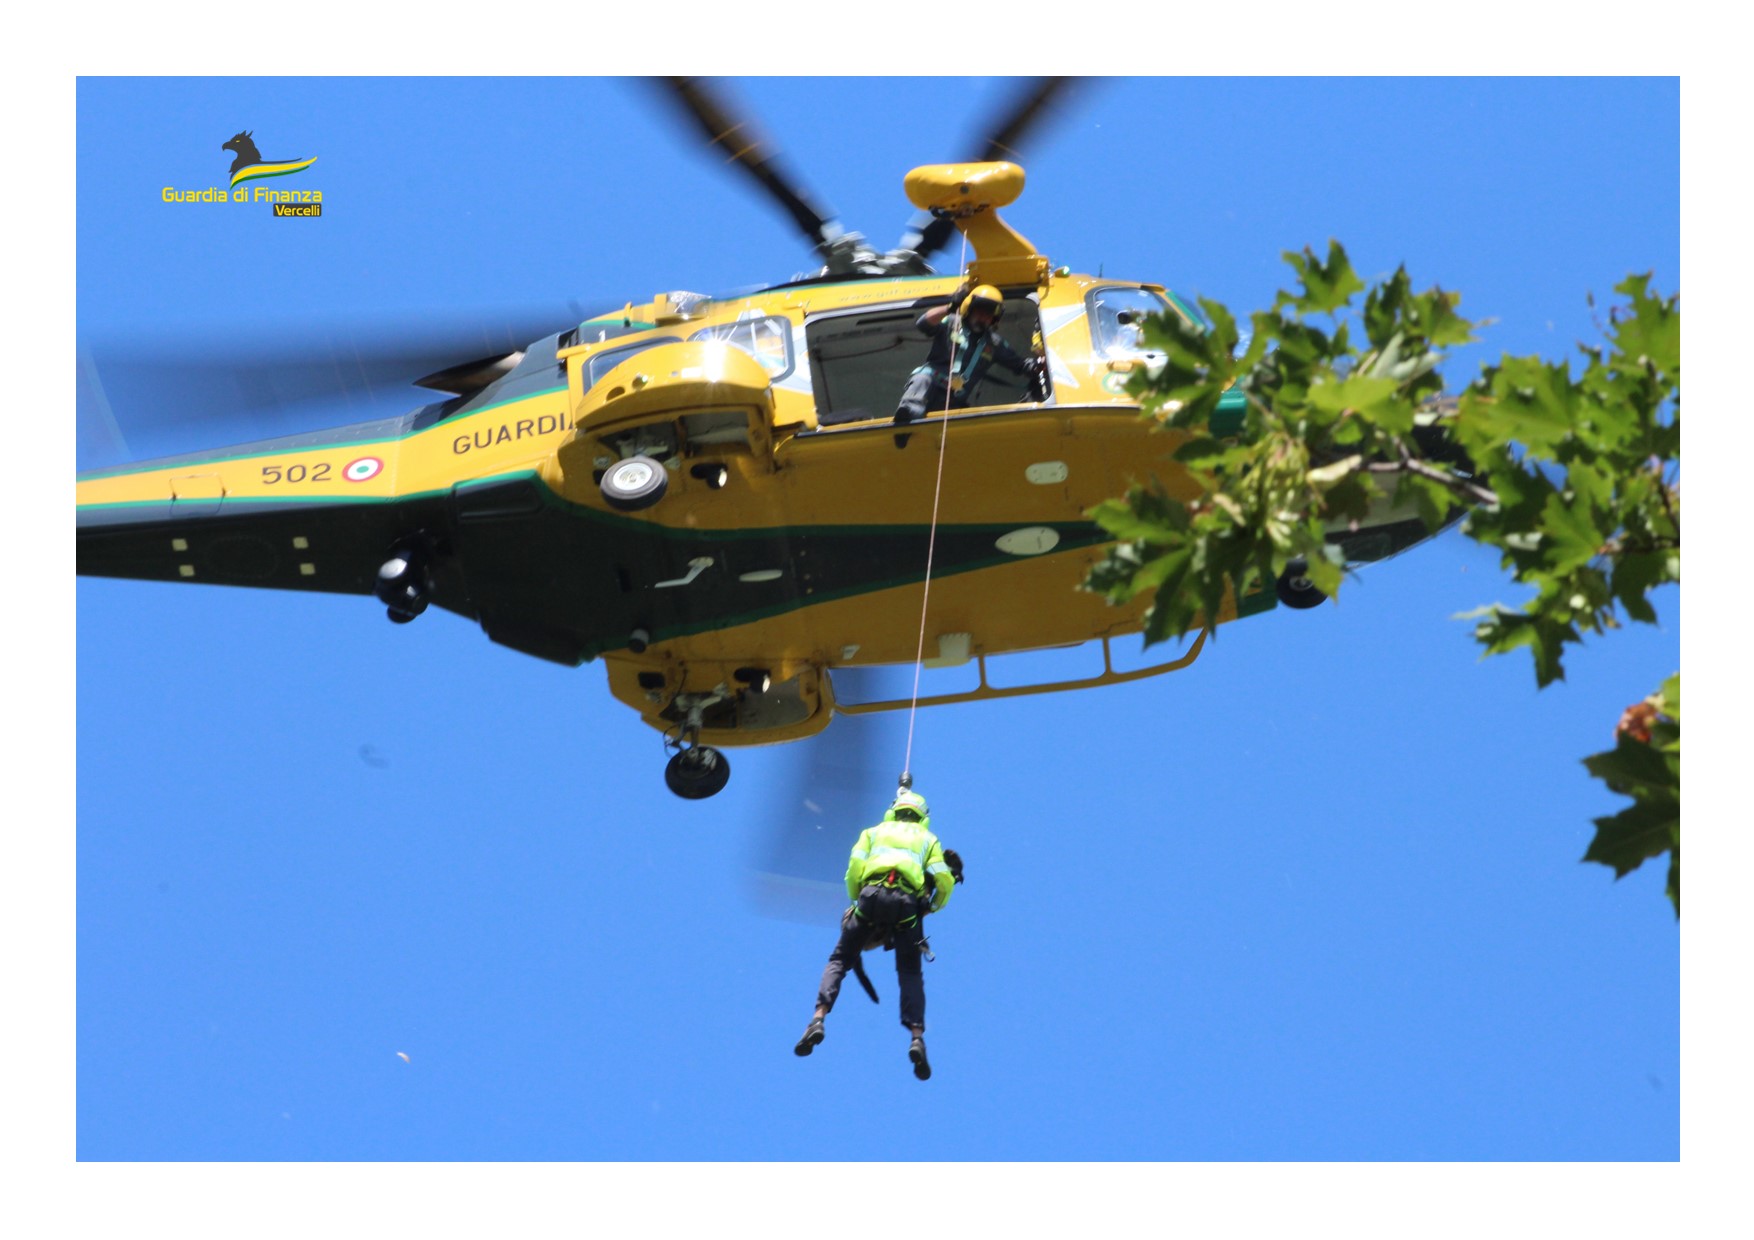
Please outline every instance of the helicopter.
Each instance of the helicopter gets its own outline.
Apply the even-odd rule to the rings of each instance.
[[[1022,198],[1024,170],[1008,157],[1065,86],[1054,78],[1028,88],[971,162],[916,167],[901,189],[925,220],[881,254],[815,204],[705,82],[672,78],[666,90],[707,137],[789,214],[823,263],[817,272],[735,296],[663,291],[489,355],[463,359],[411,380],[437,397],[400,417],[84,473],[77,480],[77,572],[87,575],[375,596],[392,623],[407,624],[435,607],[476,621],[492,642],[567,667],[601,660],[611,694],[665,738],[665,784],[684,799],[710,798],[729,781],[726,748],[791,742],[820,734],[836,716],[891,712],[917,704],[903,699],[856,702],[836,695],[835,673],[906,664],[979,667],[979,687],[917,700],[925,706],[1110,685],[1188,667],[1202,647],[1145,670],[1116,671],[1109,645],[1141,630],[1147,601],[1117,608],[1077,588],[1108,542],[1086,511],[1149,472],[1185,502],[1197,488],[1170,458],[1179,440],[1141,417],[1125,383],[1152,360],[1138,329],[1148,313],[1199,317],[1191,304],[1160,283],[1075,273],[1054,263],[1000,215]],[[898,428],[895,400],[926,351],[918,317],[982,285],[1001,294],[998,333],[1037,365],[1016,388],[990,379],[963,404]],[[985,673],[991,657],[1099,641],[1105,670],[1076,680],[997,688]],[[1348,562],[1381,560],[1428,536],[1417,514],[1386,502],[1368,521],[1332,533]],[[1294,571],[1270,588],[1229,600],[1213,623],[1323,601]],[[956,272],[937,273],[928,262],[960,234],[972,256]],[[1241,427],[1241,397],[1220,409],[1219,434]]]

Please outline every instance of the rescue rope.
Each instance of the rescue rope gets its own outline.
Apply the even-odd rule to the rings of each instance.
[[[947,443],[953,387],[952,383],[957,373],[957,351],[961,325],[959,317],[958,332],[951,333],[949,366],[945,386],[945,400],[937,461],[933,503],[929,531],[925,573],[912,693],[910,701],[908,730],[901,781],[901,787],[912,787],[911,756],[914,737],[933,564],[934,560],[936,531],[940,508],[943,465]],[[964,286],[972,290],[972,277],[967,274],[967,238],[964,234],[959,264],[965,275]],[[950,313],[960,315],[960,308],[953,306]]]

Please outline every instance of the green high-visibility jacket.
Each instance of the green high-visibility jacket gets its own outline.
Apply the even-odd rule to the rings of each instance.
[[[856,901],[862,886],[882,881],[892,869],[899,882],[915,893],[931,892],[931,912],[937,912],[947,904],[954,886],[954,879],[945,861],[940,841],[929,829],[929,818],[923,823],[899,821],[890,810],[882,822],[862,832],[852,850],[845,880],[849,897]]]

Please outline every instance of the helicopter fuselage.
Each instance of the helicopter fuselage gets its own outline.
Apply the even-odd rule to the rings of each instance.
[[[1044,359],[1040,388],[986,386],[966,407],[896,427],[893,402],[928,345],[914,319],[960,285],[953,276],[809,282],[718,302],[669,294],[453,376],[462,393],[403,418],[80,477],[78,484],[80,574],[380,595],[401,620],[431,604],[477,620],[493,641],[565,665],[602,658],[613,693],[655,727],[719,745],[774,743],[826,727],[833,709],[832,668],[927,661],[946,663],[1137,633],[1146,604],[1115,608],[1078,587],[1108,540],[1086,511],[1154,474],[1177,499],[1194,499],[1195,485],[1170,457],[1181,438],[1141,416],[1124,380],[1147,359],[1134,326],[1146,311],[1191,313],[1161,286],[1056,273],[1041,285],[1007,289],[1001,330],[1020,352]],[[606,473],[638,457],[648,494],[617,496],[603,486]],[[1378,558],[1419,535],[1398,513],[1372,529]],[[1274,606],[1267,589],[1228,605],[1219,622]],[[923,635],[921,601],[930,557],[932,592]]]

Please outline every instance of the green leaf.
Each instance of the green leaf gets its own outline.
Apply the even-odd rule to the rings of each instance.
[[[1469,615],[1487,615],[1475,630],[1476,639],[1487,647],[1487,654],[1504,653],[1526,645],[1534,657],[1538,688],[1563,678],[1562,657],[1564,643],[1581,640],[1576,628],[1570,623],[1495,606]]]
[[[1167,513],[1145,514],[1123,501],[1108,500],[1088,511],[1091,518],[1115,539],[1125,541],[1132,540],[1164,544],[1175,542],[1185,525],[1185,512],[1180,523]]]
[[[1650,744],[1621,736],[1614,749],[1583,758],[1583,763],[1592,775],[1604,781],[1611,791],[1630,796],[1639,795],[1639,790],[1666,790],[1679,787],[1679,760],[1677,756],[1666,754]]]
[[[1632,619],[1645,623],[1657,623],[1657,614],[1645,596],[1659,585],[1679,579],[1678,572],[1671,574],[1672,557],[1664,552],[1623,552],[1614,559],[1611,571],[1611,592]]]
[[[1574,506],[1592,510],[1605,510],[1613,507],[1617,483],[1623,480],[1612,459],[1591,455],[1587,458],[1578,457],[1568,452],[1562,490]]]
[[[1593,819],[1598,831],[1582,859],[1614,867],[1617,879],[1639,867],[1645,860],[1662,854],[1677,845],[1679,826],[1679,803],[1667,797],[1656,797],[1646,801],[1638,801],[1615,815]]]
[[[1679,722],[1680,718],[1680,672],[1665,680],[1658,691],[1662,700],[1659,708],[1660,712]]]
[[[1254,451],[1249,445],[1235,444],[1208,437],[1200,437],[1189,440],[1175,451],[1172,458],[1195,470],[1216,471],[1243,465],[1253,457]]]
[[[1393,378],[1353,375],[1336,382],[1329,379],[1311,385],[1307,398],[1314,407],[1335,416],[1348,409],[1370,414],[1378,412],[1397,392],[1399,385]]]
[[[1402,334],[1405,305],[1411,290],[1411,282],[1403,264],[1386,280],[1367,291],[1362,318],[1368,339],[1374,349],[1385,349],[1396,335]]]
[[[1605,540],[1603,533],[1589,520],[1590,515],[1583,505],[1567,501],[1557,494],[1549,497],[1542,510],[1543,558],[1548,569],[1555,574],[1568,573],[1586,564],[1598,555]]]
[[[1334,519],[1364,520],[1369,514],[1372,501],[1380,496],[1379,491],[1368,475],[1356,474],[1334,485],[1326,491],[1323,497],[1326,516]]]
[[[1337,597],[1344,575],[1342,567],[1324,555],[1307,557],[1307,574],[1311,583],[1330,598]]]
[[[1147,646],[1159,643],[1173,636],[1182,636],[1192,625],[1193,613],[1183,597],[1183,589],[1192,566],[1193,556],[1191,549],[1182,549],[1159,557],[1148,565],[1137,580],[1143,585],[1155,587],[1157,594],[1147,615],[1144,628],[1144,639]]]
[[[1473,342],[1472,323],[1455,312],[1460,300],[1460,293],[1444,293],[1441,289],[1435,288],[1418,298],[1414,321],[1422,330],[1426,338],[1435,346],[1459,345]]]
[[[1199,303],[1202,311],[1213,325],[1208,333],[1215,353],[1220,353],[1227,358],[1234,358],[1235,348],[1240,339],[1234,318],[1226,306],[1214,300],[1200,298]]]
[[[1289,304],[1301,313],[1332,313],[1346,305],[1355,294],[1364,290],[1365,286],[1356,274],[1344,250],[1337,241],[1330,241],[1328,259],[1324,265],[1307,246],[1301,255],[1288,251],[1282,256],[1297,272],[1303,292],[1294,296],[1282,292],[1276,306]]]
[[[1488,465],[1488,485],[1498,494],[1500,510],[1510,516],[1519,528],[1533,531],[1538,523],[1538,516],[1549,497],[1557,495],[1558,490],[1546,475],[1509,459],[1500,452],[1486,458]],[[1477,461],[1483,454],[1474,456]]]
[[[1184,544],[1158,553],[1146,560],[1134,574],[1132,586],[1135,593],[1153,589],[1160,589],[1167,581],[1173,594],[1192,566],[1194,555],[1193,548]]]
[[[1516,358],[1505,356],[1498,367],[1482,376],[1491,398],[1464,403],[1457,417],[1462,431],[1493,444],[1519,443],[1532,455],[1551,459],[1559,445],[1570,437],[1576,425],[1576,395],[1566,366],[1549,364],[1537,357]]]
[[[1337,447],[1350,447],[1362,443],[1371,429],[1364,418],[1352,417],[1342,419],[1333,425],[1330,438],[1333,445]]]
[[[1404,474],[1399,480],[1397,486],[1397,499],[1407,495],[1412,498],[1427,529],[1434,531],[1439,528],[1457,503],[1455,496],[1444,486],[1429,479],[1413,474]]]
[[[1648,294],[1649,274],[1630,276],[1614,289],[1630,299],[1630,315],[1616,317],[1611,336],[1616,349],[1635,363],[1646,361],[1661,374],[1672,377],[1678,383],[1680,364],[1680,317],[1677,298],[1662,299]]]

